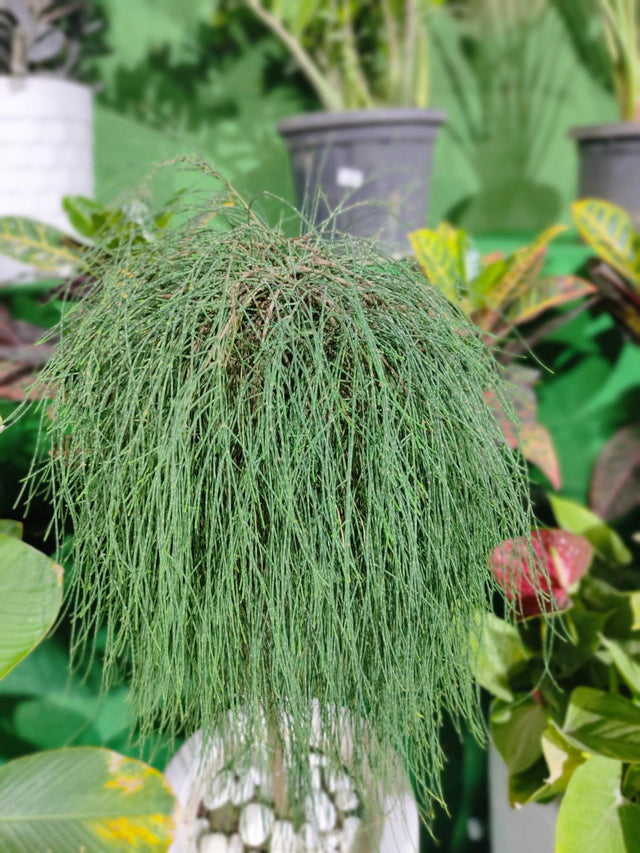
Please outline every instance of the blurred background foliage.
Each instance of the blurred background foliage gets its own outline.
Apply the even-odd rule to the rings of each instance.
[[[569,127],[616,118],[615,98],[608,86],[598,39],[588,40],[589,26],[578,27],[564,0],[459,0],[451,5],[451,15],[435,16],[431,24],[432,106],[446,110],[449,119],[437,145],[430,217],[433,223],[447,217],[473,232],[530,231],[567,217],[568,202],[574,197],[577,168],[574,142],[567,137]],[[144,178],[153,164],[181,153],[203,155],[249,195],[266,190],[293,201],[293,193],[286,151],[274,127],[284,117],[319,106],[314,95],[282,46],[257,20],[236,4],[215,4],[210,0],[184,0],[179,5],[166,0],[140,0],[134,5],[117,0],[95,0],[104,25],[98,36],[105,50],[86,69],[98,90],[96,135],[97,199],[107,201]]]

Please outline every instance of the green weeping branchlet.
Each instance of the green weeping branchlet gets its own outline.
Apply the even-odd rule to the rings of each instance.
[[[159,242],[128,245],[96,268],[97,286],[67,315],[57,352],[40,379],[55,395],[43,421],[52,450],[32,476],[49,487],[58,535],[73,529],[71,607],[76,662],[90,649],[97,629],[106,628],[105,683],[127,676],[137,723],[145,733],[187,734],[226,715],[229,709],[243,709],[249,734],[265,718],[278,726],[286,719],[291,778],[302,777],[309,745],[312,699],[328,727],[338,708],[367,723],[366,735],[355,734],[354,764],[383,775],[389,750],[399,754],[427,798],[441,798],[439,729],[444,712],[482,733],[477,687],[471,675],[472,639],[480,629],[477,613],[489,609],[495,588],[487,566],[488,551],[507,537],[527,534],[532,525],[522,460],[508,448],[485,400],[486,392],[502,397],[494,359],[454,307],[405,263],[387,260],[359,243],[327,244],[313,234],[292,239],[265,225],[236,197],[234,207],[220,206],[228,227],[212,229],[209,217],[196,217],[167,231]],[[339,753],[341,732],[334,727],[326,749]]]

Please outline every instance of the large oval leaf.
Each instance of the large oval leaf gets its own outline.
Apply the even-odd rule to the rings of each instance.
[[[51,627],[61,605],[63,569],[50,558],[28,545],[8,535],[0,533],[0,679],[4,676],[37,645]]]
[[[77,748],[38,753],[9,763],[0,768],[0,850],[4,853],[77,853],[81,851],[165,851],[172,839],[174,798],[161,773],[137,760],[129,759],[108,750],[93,748]]]
[[[640,836],[640,806],[625,800],[621,793],[621,781],[622,763],[608,758],[592,757],[575,770],[563,799],[559,813],[555,847],[556,853],[629,853],[637,849]]]
[[[640,762],[640,708],[632,701],[622,696],[608,693],[589,687],[578,687],[572,691],[562,731],[564,737],[578,748],[602,756],[626,762]]]
[[[82,266],[83,260],[82,250],[77,242],[56,228],[24,217],[0,217],[0,253],[18,261],[56,275],[66,276],[75,272]]]
[[[559,526],[564,529],[588,539],[598,554],[609,563],[613,564],[628,565],[632,559],[632,555],[617,532],[610,527],[594,513],[577,503],[551,494],[550,499],[552,510]]]

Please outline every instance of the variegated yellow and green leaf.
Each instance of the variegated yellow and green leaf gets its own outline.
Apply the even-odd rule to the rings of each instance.
[[[174,797],[161,773],[145,764],[105,749],[93,748],[71,748],[33,754],[0,767],[0,849],[5,853],[76,853],[80,851],[112,851],[116,853],[152,851],[165,851],[171,842],[174,829]]]
[[[554,276],[541,279],[519,295],[515,300],[511,302],[505,314],[505,319],[513,326],[529,322],[536,318],[546,310],[593,293],[597,291],[596,287],[588,281],[577,276]]]
[[[23,217],[0,217],[0,253],[20,262],[34,267],[50,274],[65,276],[72,274],[82,267],[83,249],[68,235],[54,227]]]
[[[484,304],[492,315],[503,315],[509,303],[534,284],[540,275],[543,267],[549,242],[566,230],[566,226],[560,225],[555,225],[542,232],[531,244],[518,250],[507,260],[504,275],[496,280],[491,287],[484,286],[483,297]]]
[[[423,229],[412,232],[408,235],[417,260],[430,283],[442,291],[449,301],[465,310],[469,308],[461,294],[461,290],[466,287],[466,260],[467,242],[466,235],[446,223],[442,223],[437,230]]]
[[[572,213],[577,229],[582,237],[606,263],[610,265],[629,281],[635,290],[640,290],[640,237],[628,212],[612,203],[595,199],[584,199],[572,204]]]
[[[13,528],[11,536],[0,532],[0,679],[4,676],[30,652],[47,633],[56,617],[62,602],[63,569],[50,558],[15,537],[17,530]]]

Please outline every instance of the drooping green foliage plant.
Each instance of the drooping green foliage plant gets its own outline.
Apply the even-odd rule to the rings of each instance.
[[[56,394],[44,418],[53,450],[33,477],[49,484],[59,536],[70,523],[74,532],[72,593],[76,657],[89,646],[99,626],[106,625],[106,683],[128,671],[135,713],[144,731],[190,732],[242,708],[248,725],[237,735],[251,737],[265,718],[285,739],[292,780],[308,756],[314,697],[328,732],[325,749],[337,757],[342,735],[338,708],[368,722],[367,733],[353,725],[354,773],[371,766],[384,775],[389,748],[400,754],[428,794],[440,795],[438,728],[446,708],[457,722],[466,717],[481,734],[477,689],[470,671],[471,640],[496,588],[486,561],[491,548],[509,536],[528,534],[531,523],[521,460],[507,445],[483,394],[489,390],[505,402],[494,361],[460,311],[406,265],[380,256],[369,244],[325,244],[319,234],[290,238],[268,227],[235,195],[169,230],[156,242],[130,242],[98,266],[94,290],[67,316],[57,351],[41,378]]]

